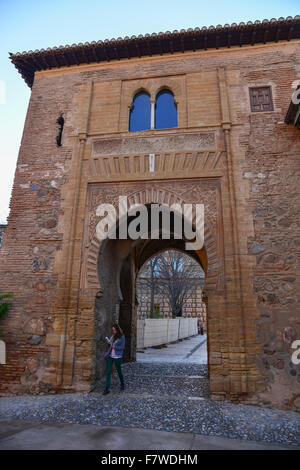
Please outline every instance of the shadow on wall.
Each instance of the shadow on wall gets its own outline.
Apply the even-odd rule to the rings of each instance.
[[[122,327],[119,316],[120,312],[120,306],[123,299],[119,280],[123,263],[127,259],[131,249],[131,240],[105,240],[101,245],[98,262],[98,273],[101,287],[101,291],[97,296],[95,302],[95,357],[94,372],[96,380],[100,379],[105,372],[105,362],[104,355],[106,348],[105,336],[112,336],[111,327],[114,322],[120,322],[120,326]],[[126,330],[124,330],[126,338],[126,349],[128,349]],[[130,281],[130,275],[127,279],[128,284]]]

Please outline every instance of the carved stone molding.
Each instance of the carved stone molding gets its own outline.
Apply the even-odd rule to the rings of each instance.
[[[193,151],[204,151],[206,150],[215,151],[216,147],[216,137],[215,132],[209,131],[211,132],[204,132],[177,134],[162,136],[164,135],[149,135],[130,136],[114,138],[94,139],[92,143],[92,156],[109,156],[118,155],[143,154],[157,153],[166,152],[170,153],[174,152]]]
[[[167,153],[153,154],[153,168],[151,168],[149,155],[145,154],[139,155],[104,157],[100,157],[91,159],[87,168],[86,173],[87,178],[92,181],[96,178],[100,179],[104,181],[113,179],[120,180],[130,178],[139,178],[143,177],[148,179],[153,178],[167,178],[171,176],[176,177],[180,174],[181,177],[188,177],[195,172],[209,175],[216,171],[221,172],[225,169],[226,161],[225,152],[184,152],[180,153]]]
[[[205,219],[204,236],[208,267],[206,275],[206,290],[212,292],[220,290],[223,286],[224,278],[223,273],[222,236],[222,225],[220,199],[220,189],[219,180],[196,179],[198,180],[177,180],[165,182],[133,183],[122,183],[112,184],[106,183],[90,185],[88,189],[87,204],[85,221],[84,246],[83,260],[81,276],[81,292],[96,292],[101,289],[98,276],[98,259],[101,243],[96,234],[96,226],[100,218],[96,214],[96,208],[102,203],[110,203],[118,210],[118,199],[120,195],[127,196],[129,207],[137,203],[146,204],[154,203],[171,205],[177,203],[181,205],[185,203],[196,204],[204,204],[205,210]]]

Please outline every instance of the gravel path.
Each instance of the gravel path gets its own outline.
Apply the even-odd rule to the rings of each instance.
[[[4,397],[0,398],[0,418],[15,418],[33,421],[125,426],[130,427],[194,433],[291,445],[300,444],[300,414],[245,405],[238,405],[222,402],[214,402],[208,398],[207,366],[203,365],[174,363],[170,364],[131,363],[123,366],[127,386],[125,392],[120,393],[117,377],[113,375],[111,395],[104,396],[96,391],[102,391],[103,383],[98,384],[96,390],[89,394],[80,393],[59,395]]]

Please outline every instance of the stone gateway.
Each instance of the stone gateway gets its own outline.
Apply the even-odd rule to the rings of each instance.
[[[175,249],[185,252],[185,239],[99,240],[95,231],[99,220],[95,210],[100,204],[109,203],[117,209],[120,196],[126,196],[130,207],[136,204],[203,204],[205,209],[204,247],[189,253],[200,263],[204,271],[208,343],[208,361],[211,398],[300,410],[300,368],[291,361],[293,341],[300,339],[299,284],[299,198],[300,140],[297,105],[290,102],[292,94],[300,84],[300,21],[298,17],[162,33],[102,42],[95,42],[11,55],[11,60],[32,90],[15,176],[9,218],[0,253],[0,290],[14,293],[12,310],[1,324],[1,338],[6,344],[6,364],[0,366],[0,394],[9,394],[89,391],[104,372],[104,340],[114,320],[119,320],[126,336],[126,360],[135,361],[137,312],[136,278],[145,261],[163,249]]]

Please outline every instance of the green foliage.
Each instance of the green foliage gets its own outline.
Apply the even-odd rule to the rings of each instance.
[[[158,312],[154,311],[153,314],[153,318],[163,318],[163,316]]]
[[[9,302],[3,302],[1,303],[0,304],[0,319],[4,318],[7,316],[11,303]],[[4,294],[0,295],[0,302],[5,299],[10,298],[14,295],[11,293],[6,293],[8,294]]]
[[[153,310],[153,318],[162,318],[162,315],[160,313],[160,306],[159,304],[155,304]]]
[[[163,316],[160,312],[160,305],[158,304],[154,304],[152,312],[152,315],[150,315],[150,311],[148,314],[147,312],[147,318],[163,318]]]

